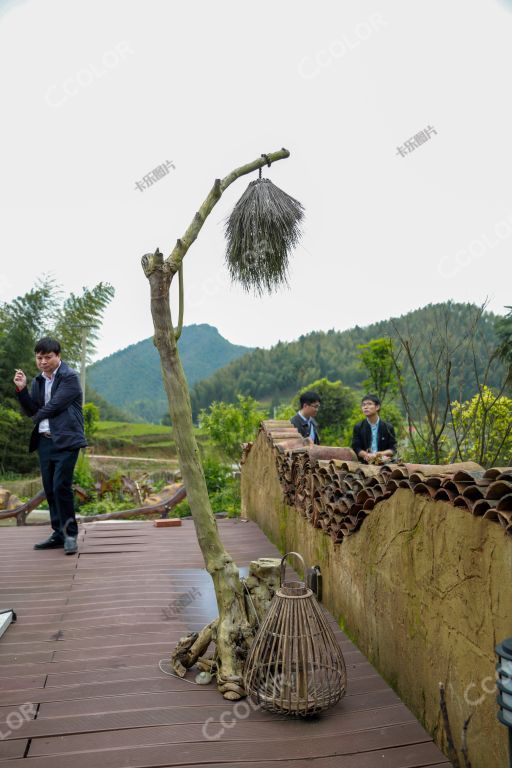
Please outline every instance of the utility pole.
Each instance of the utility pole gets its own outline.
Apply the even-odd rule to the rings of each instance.
[[[80,380],[82,391],[82,405],[86,404],[85,403],[85,390],[86,368],[86,360],[87,344],[88,334],[90,330],[91,326],[82,326],[81,345],[81,352],[80,375]]]
[[[87,362],[87,346],[89,334],[92,329],[97,326],[93,324],[87,324],[73,323],[69,326],[81,331],[80,360],[80,382],[82,390],[82,405],[86,404],[85,403],[86,366]]]

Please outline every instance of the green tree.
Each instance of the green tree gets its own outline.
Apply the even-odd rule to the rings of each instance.
[[[383,405],[387,396],[392,396],[396,394],[398,390],[395,367],[393,361],[392,349],[393,343],[392,339],[388,338],[379,338],[370,340],[367,344],[360,344],[358,347],[363,368],[367,372],[368,376],[363,382],[363,386],[367,391],[377,395]]]
[[[238,395],[236,404],[217,402],[212,403],[208,410],[200,411],[200,427],[205,430],[213,442],[221,451],[224,456],[232,462],[240,463],[242,444],[255,438],[260,423],[266,416],[255,399],[247,396]]]
[[[47,277],[40,278],[30,291],[8,303],[0,303],[0,397],[2,405],[2,412],[0,418],[0,463],[2,471],[21,473],[32,471],[37,467],[36,457],[28,452],[28,444],[33,425],[29,420],[20,416],[13,381],[15,368],[22,368],[29,378],[37,372],[34,360],[34,344],[38,336],[42,336],[53,323],[53,309],[58,299],[58,291],[52,279]]]
[[[440,435],[435,448],[430,440],[421,438],[429,434],[429,424],[424,421],[418,422],[406,428],[408,429],[407,437],[399,448],[399,457],[402,461],[407,462],[423,464],[443,464],[450,463],[450,456],[453,451],[453,445],[447,432]]]
[[[407,418],[409,446],[416,461],[425,461],[425,456],[438,465],[449,456],[450,440],[448,433],[450,425],[450,409],[456,392],[462,401],[464,395],[458,394],[467,390],[468,384],[472,384],[471,391],[480,391],[492,381],[502,381],[503,367],[498,360],[495,334],[492,345],[486,344],[484,316],[485,306],[474,307],[468,319],[464,334],[457,333],[454,321],[454,307],[449,303],[436,310],[434,324],[417,330],[414,335],[407,328],[403,331],[394,323],[396,338],[391,349],[401,401]],[[460,378],[461,370],[466,378],[464,385]]]
[[[512,399],[500,394],[495,394],[491,388],[483,386],[480,392],[468,401],[462,402],[454,401],[451,405],[451,413],[452,425],[457,445],[457,454],[461,460],[473,460],[486,467],[510,464],[512,449]]]
[[[114,287],[107,283],[101,282],[92,288],[83,287],[81,295],[71,293],[64,301],[57,311],[54,329],[55,336],[59,339],[65,353],[66,361],[78,369],[84,360],[88,364],[96,350],[96,346],[99,336],[99,331],[105,310],[115,294]]]
[[[288,402],[284,403],[281,403],[277,406],[273,415],[276,419],[283,420],[289,420],[296,414],[297,410],[293,403]]]
[[[505,307],[510,311],[503,317],[497,318],[495,322],[495,329],[498,340],[498,344],[497,353],[499,357],[508,368],[508,384],[512,383],[512,307]]]
[[[321,399],[321,405],[317,417],[322,443],[328,445],[337,445],[343,438],[347,426],[357,402],[354,392],[340,381],[329,381],[326,377],[312,382],[306,386],[302,387],[293,400],[294,412],[300,408],[300,394],[308,390],[312,390],[318,393]]]
[[[89,402],[84,404],[83,409],[85,435],[87,440],[91,440],[94,435],[97,431],[100,417],[100,409],[93,403]]]
[[[29,459],[27,449],[28,439],[28,435],[25,435],[26,439],[25,443],[20,441],[19,435],[22,431],[22,425],[23,421],[22,416],[13,409],[0,404],[0,470],[2,473],[16,471],[21,473],[24,469],[28,469],[32,463]]]
[[[73,319],[84,317],[88,322],[95,318],[99,322],[101,306],[113,292],[112,288],[101,283],[90,291],[84,288],[85,303],[75,302],[75,296],[62,302],[62,290],[50,275],[38,279],[31,290],[8,303],[0,303],[0,395],[3,408],[18,415],[19,409],[12,380],[15,368],[22,368],[29,379],[37,373],[34,358],[34,345],[37,339],[45,335],[54,335],[62,342],[64,358],[74,364],[76,355],[73,350],[80,346],[80,330],[73,325]],[[4,471],[27,472],[37,467],[36,457],[27,453],[29,436],[33,426],[29,420],[20,416],[19,420],[4,411],[2,418],[2,433],[9,436],[8,445],[1,443],[1,465]],[[67,348],[68,342],[70,346],[70,357]],[[75,315],[70,311],[73,306],[75,310]]]
[[[203,470],[213,512],[227,514],[228,517],[236,517],[240,515],[241,500],[240,485],[240,478],[234,475],[231,468],[214,457],[206,456],[203,460]],[[185,517],[191,514],[190,506],[186,498],[173,509],[174,516]]]
[[[29,376],[37,372],[34,360],[34,344],[38,337],[44,335],[50,329],[53,319],[53,308],[58,298],[58,291],[53,281],[49,278],[42,278],[36,282],[35,287],[25,294],[16,298],[12,302],[0,304],[0,393],[2,398],[13,398],[13,384],[14,368],[22,368]]]
[[[473,358],[466,343],[457,346],[456,341],[466,339],[478,316],[478,333],[474,335],[475,351],[479,370],[483,370],[487,363],[489,352],[497,343],[493,314],[486,311],[480,315],[480,309],[473,305],[448,302],[444,304],[430,305],[410,312],[397,319],[385,320],[363,328],[357,327],[341,332],[330,330],[326,332],[314,331],[292,342],[280,342],[270,349],[252,351],[218,370],[211,376],[196,383],[191,394],[195,414],[215,400],[235,402],[237,392],[250,395],[261,402],[281,402],[289,400],[294,393],[311,381],[324,377],[331,381],[341,379],[345,385],[363,393],[363,380],[369,376],[362,369],[359,345],[365,345],[374,339],[392,338],[395,351],[401,347],[398,332],[405,338],[416,340],[414,358],[420,379],[429,380],[432,376],[435,363],[430,356],[430,341],[439,335],[440,324],[446,320],[453,350],[451,380],[454,396],[450,399],[467,399],[476,392]],[[402,353],[401,366],[408,398],[414,410],[421,405],[421,398],[411,366],[406,363]],[[489,373],[488,384],[493,387],[500,387],[502,371],[494,364]],[[388,392],[385,402],[391,397]]]
[[[107,283],[100,282],[92,289],[84,287],[81,295],[71,294],[57,311],[54,334],[60,341],[68,362],[79,369],[83,396],[85,401],[86,377],[86,367],[96,349],[96,343],[99,337],[99,330],[105,310],[115,294],[114,287]]]

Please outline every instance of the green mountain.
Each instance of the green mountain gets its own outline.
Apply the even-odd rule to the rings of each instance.
[[[496,346],[494,327],[495,316],[488,312],[482,313],[476,305],[447,302],[418,309],[400,317],[378,322],[363,328],[358,326],[345,331],[313,332],[289,343],[280,342],[269,350],[258,348],[217,371],[213,376],[196,384],[191,393],[194,413],[207,406],[214,400],[235,401],[237,394],[250,395],[262,402],[272,405],[291,399],[300,388],[315,380],[325,377],[332,381],[341,380],[344,384],[360,390],[366,375],[360,364],[358,345],[380,337],[396,337],[398,332],[410,338],[416,350],[417,364],[423,380],[428,381],[431,370],[431,348],[436,346],[435,340],[446,328],[449,346],[454,349],[452,372],[453,391],[465,400],[476,392],[473,359],[468,347],[467,338],[470,329],[475,322],[478,328],[474,341],[477,369],[482,372],[489,357],[489,350]],[[497,386],[500,379],[499,366],[494,366],[489,382],[491,386]],[[409,369],[406,378],[410,382],[411,373]]]
[[[159,422],[164,414],[168,413],[168,405],[162,382],[159,355],[151,337],[119,351],[89,366],[87,370],[87,382],[100,396],[113,405],[119,408],[136,420]],[[201,379],[208,377],[221,367],[250,351],[248,347],[233,345],[221,336],[217,329],[207,324],[184,326],[179,343],[179,348],[182,362],[190,386]]]
[[[85,397],[85,401],[92,403],[100,409],[101,419],[104,420],[119,422],[129,422],[133,417],[119,408],[113,405],[98,394],[86,380]]]

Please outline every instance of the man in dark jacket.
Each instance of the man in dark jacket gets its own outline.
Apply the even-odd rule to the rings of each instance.
[[[72,484],[74,468],[81,448],[87,445],[85,437],[82,404],[82,391],[77,373],[61,360],[61,349],[58,340],[46,337],[37,342],[35,349],[36,366],[41,372],[32,382],[29,393],[27,386],[27,378],[22,370],[17,369],[14,379],[21,408],[32,420],[35,425],[30,438],[29,452],[37,450],[40,464],[43,485],[50,510],[50,516],[53,532],[49,539],[35,545],[33,549],[49,549],[63,546],[66,555],[77,553],[77,539],[78,529],[75,517]]]
[[[320,437],[318,429],[318,425],[314,417],[317,415],[321,400],[319,394],[313,391],[306,391],[300,395],[300,409],[295,416],[290,419],[291,423],[297,428],[302,437],[307,438],[314,444],[320,444]]]
[[[382,421],[379,416],[381,404],[380,399],[375,395],[369,394],[362,398],[362,409],[365,419],[355,425],[353,431],[352,448],[362,463],[384,463],[392,460],[396,452],[396,439],[393,426],[388,422]]]

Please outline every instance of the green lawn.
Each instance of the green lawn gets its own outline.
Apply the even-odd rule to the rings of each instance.
[[[151,435],[152,436],[160,435],[165,436],[165,439],[169,439],[172,433],[172,428],[168,426],[145,423],[137,423],[106,421],[99,421],[96,435],[99,437],[113,436],[120,437],[138,437]]]

